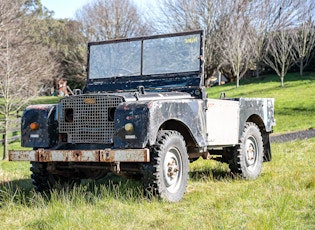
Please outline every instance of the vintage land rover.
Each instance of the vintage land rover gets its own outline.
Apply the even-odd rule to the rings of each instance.
[[[271,153],[269,136],[275,124],[274,115],[274,99],[270,98],[259,99],[239,98],[208,99],[204,82],[204,31],[192,31],[190,32],[96,42],[90,42],[88,46],[87,81],[83,90],[75,90],[72,96],[61,98],[59,104],[43,105],[34,105],[27,107],[23,114],[21,127],[22,133],[22,146],[33,149],[10,151],[9,156],[10,161],[30,161],[34,188],[40,192],[46,192],[58,185],[70,185],[85,178],[98,179],[104,177],[110,172],[142,180],[145,190],[149,193],[171,202],[179,201],[185,193],[188,179],[189,163],[201,157],[205,159],[215,159],[228,164],[232,173],[246,179],[256,179],[261,171],[263,161],[271,161]]]

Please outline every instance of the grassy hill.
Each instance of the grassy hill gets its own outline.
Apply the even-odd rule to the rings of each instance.
[[[143,193],[140,183],[130,180],[118,178],[111,175],[100,181],[93,181],[87,180],[73,190],[52,191],[49,198],[33,193],[28,162],[0,162],[0,229],[168,229],[299,229],[315,229],[315,157],[314,153],[315,145],[315,137],[313,139],[272,144],[273,160],[268,163],[264,163],[262,174],[256,181],[245,181],[231,177],[227,165],[212,161],[198,160],[190,165],[190,179],[184,199],[178,203],[170,203],[162,202],[154,198],[149,200]],[[221,92],[226,92],[228,97],[274,97],[276,101],[276,108],[275,112],[277,121],[276,132],[283,132],[307,129],[314,127],[315,93],[315,76],[300,77],[296,75],[290,75],[285,78],[286,84],[284,88],[280,87],[279,78],[269,75],[262,80],[242,80],[240,88],[235,88],[234,83],[208,89],[209,97],[218,98]],[[9,148],[14,149],[19,148],[19,143],[13,143]],[[41,98],[37,103],[45,103]]]
[[[236,88],[234,83],[230,83],[225,85],[209,88],[207,91],[210,98],[218,98],[221,92],[225,92],[227,96],[231,98],[236,97],[248,97],[252,98],[263,97],[268,97],[275,98],[275,108],[276,126],[274,129],[275,132],[280,133],[292,131],[303,130],[311,128],[315,128],[315,74],[310,74],[301,77],[297,74],[290,74],[285,77],[285,87],[280,87],[280,80],[278,76],[265,76],[263,80],[259,79],[242,80],[239,88]]]

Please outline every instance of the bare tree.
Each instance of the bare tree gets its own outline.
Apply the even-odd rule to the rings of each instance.
[[[117,38],[123,38],[142,35],[146,34],[148,32],[149,28],[146,23],[142,19],[141,14],[139,13],[137,8],[131,0],[94,0],[84,6],[76,12],[76,18],[82,25],[83,34],[86,36],[89,41],[95,41],[112,39]]]
[[[310,21],[305,23],[299,28],[294,31],[292,42],[293,42],[293,47],[297,54],[298,58],[297,66],[298,65],[300,69],[300,76],[303,76],[303,72],[305,68],[310,62],[315,45],[315,31],[314,24]]]
[[[241,0],[237,1],[231,1],[229,7],[227,11],[227,15],[223,15],[220,17],[224,17],[220,20],[220,26],[221,36],[223,39],[222,43],[219,47],[222,54],[222,59],[226,64],[230,66],[236,78],[236,87],[239,87],[239,81],[245,74],[249,68],[253,55],[251,48],[250,50],[252,39],[253,33],[253,29],[250,24],[251,19],[251,15],[247,13],[251,11],[251,6],[250,1],[246,0]]]
[[[155,22],[156,31],[165,32],[179,32],[191,30],[203,29],[205,32],[205,66],[206,78],[210,77],[214,71],[223,65],[222,54],[219,49],[221,44],[222,44],[220,26],[220,21],[221,15],[227,15],[226,5],[225,1],[213,0],[158,0],[158,10],[154,12],[151,12]],[[207,78],[205,84],[208,85],[208,80]]]
[[[280,31],[269,34],[269,40],[268,45],[266,49],[266,54],[264,58],[264,62],[275,71],[280,78],[282,88],[284,85],[284,78],[287,72],[292,65],[296,62],[297,58],[296,54],[293,48],[292,40],[294,32],[291,30],[280,30]]]
[[[0,93],[3,97],[3,102],[0,106],[0,114],[3,118],[4,122],[4,129],[5,135],[4,142],[5,150],[3,155],[3,159],[7,159],[7,150],[8,142],[7,135],[10,128],[10,121],[12,117],[22,106],[26,104],[28,100],[34,96],[36,96],[42,79],[51,76],[54,65],[54,61],[50,59],[49,52],[39,45],[32,42],[27,34],[27,28],[32,21],[28,14],[20,10],[23,9],[20,1],[8,1],[0,1],[0,10],[5,13],[0,15],[1,28],[0,29]]]
[[[254,17],[252,15],[250,22],[252,28],[250,42],[251,47],[250,48],[253,53],[253,63],[257,78],[259,78],[260,73],[263,69],[264,64],[263,60],[266,53],[265,51],[267,39],[266,38],[267,34],[271,31],[276,31],[280,28],[284,28],[291,23],[285,20],[281,22],[279,19],[279,15],[281,11],[286,13],[287,9],[283,9],[283,6],[281,6],[281,2],[277,0],[265,0],[261,1],[252,1],[251,12]]]
[[[224,1],[218,0],[159,0],[159,9],[154,18],[158,22],[157,29],[164,31],[179,31],[195,29],[204,29],[206,32],[206,69],[210,75],[212,70],[219,67],[226,72],[230,72],[238,79],[242,78],[246,70],[249,66],[259,72],[263,63],[267,42],[273,40],[265,38],[272,32],[290,28],[296,24],[298,18],[303,15],[311,2],[311,0],[241,0],[228,0]],[[230,79],[235,77],[231,75]]]

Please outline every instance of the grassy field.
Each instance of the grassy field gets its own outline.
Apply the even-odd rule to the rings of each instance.
[[[303,130],[311,128],[315,128],[315,89],[315,74],[309,74],[302,77],[297,74],[290,74],[285,77],[285,86],[281,88],[279,76],[267,76],[262,80],[242,80],[238,89],[232,83],[218,87],[212,87],[207,90],[209,97],[214,98],[219,98],[221,92],[225,92],[227,96],[231,98],[236,97],[268,97],[275,98],[275,114],[277,126],[273,129],[276,133],[280,133],[299,130]]]
[[[190,165],[190,180],[188,184],[187,192],[182,201],[175,203],[166,203],[154,198],[148,199],[143,193],[141,185],[134,181],[110,176],[100,181],[85,181],[79,186],[70,191],[53,191],[49,198],[33,193],[28,162],[0,162],[0,229],[7,229],[278,229],[315,229],[315,138],[312,139],[272,144],[273,160],[264,164],[262,174],[256,181],[246,181],[231,178],[227,165],[211,161],[198,160]],[[286,80],[286,84],[284,88],[279,87],[279,79],[275,77],[268,77],[262,82],[241,81],[241,88],[236,89],[234,85],[226,85],[209,89],[209,97],[216,98],[223,91],[230,97],[275,97],[276,105],[277,133],[306,129],[314,127],[314,98],[315,77],[311,75],[301,78],[291,74]],[[19,142],[11,144],[10,149],[19,149]]]

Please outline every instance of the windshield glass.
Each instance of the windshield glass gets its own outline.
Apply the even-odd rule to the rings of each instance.
[[[140,75],[141,67],[141,41],[132,41],[134,42],[118,43],[113,43],[97,45],[91,46],[89,52],[90,52],[89,69],[89,78],[94,79],[114,77],[123,76],[129,76]]]
[[[188,35],[190,36],[170,37],[148,40],[144,41],[143,68],[143,74],[146,75],[156,74],[186,72],[197,71],[200,69],[200,60],[198,59],[200,55],[200,37],[197,35]]]
[[[140,40],[128,41],[129,40],[90,45],[89,50],[89,78],[94,79],[129,76],[135,76],[185,72],[200,71],[200,56],[201,42],[200,33],[194,34],[169,37],[145,38]]]

